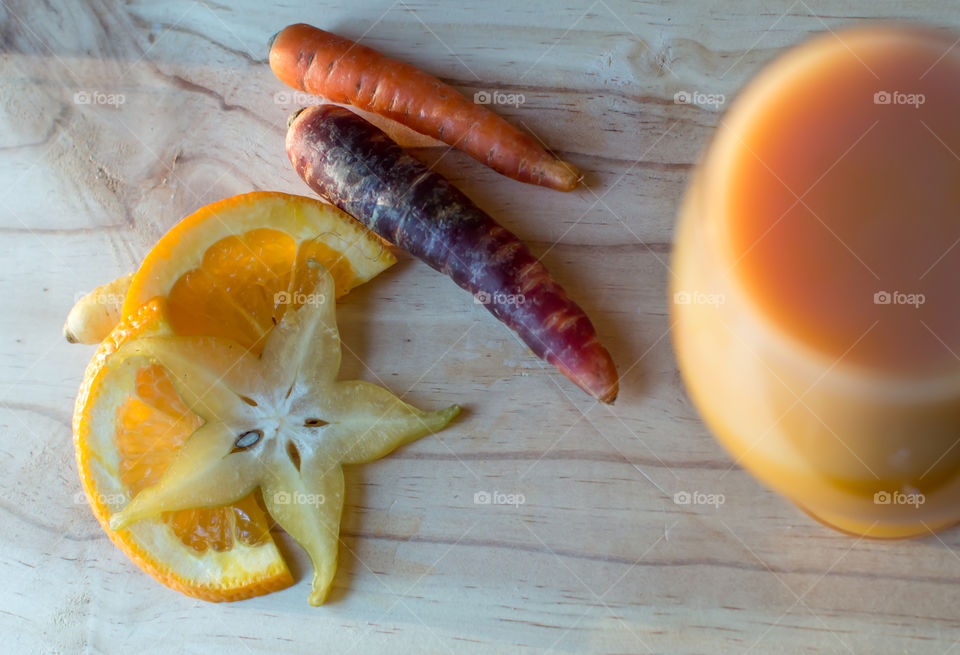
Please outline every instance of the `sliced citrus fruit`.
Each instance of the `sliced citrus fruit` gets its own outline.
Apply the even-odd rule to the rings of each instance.
[[[162,238],[130,281],[121,322],[101,344],[86,373],[73,420],[80,475],[95,515],[118,546],[149,574],[184,593],[209,600],[235,600],[285,587],[293,581],[271,538],[262,505],[311,555],[315,570],[311,603],[321,603],[335,572],[342,490],[341,462],[357,462],[384,455],[397,446],[445,425],[458,409],[429,414],[412,408],[373,384],[334,382],[339,366],[339,343],[332,300],[396,261],[377,237],[335,208],[307,198],[275,193],[252,193],[214,203],[185,219]]]
[[[308,265],[320,263],[333,274],[337,298],[378,274],[397,261],[381,239],[339,209],[310,198],[274,192],[255,192],[228,198],[202,208],[176,225],[150,250],[130,284],[123,307],[124,317],[155,296],[166,296],[171,323],[178,334],[231,337],[247,347],[258,342],[291,303],[296,304],[306,292],[304,287]]]
[[[344,490],[342,464],[356,464],[382,457],[399,446],[442,428],[460,411],[457,406],[433,412],[417,410],[376,385],[360,381],[338,381],[340,342],[334,316],[334,280],[325,267],[314,267],[307,273],[307,301],[287,311],[262,342],[261,355],[229,338],[175,335],[162,313],[162,300],[149,301],[134,320],[145,326],[136,333],[125,320],[113,333],[128,336],[103,342],[91,388],[78,405],[78,453],[95,442],[100,464],[109,459],[116,467],[98,471],[81,466],[99,481],[91,496],[107,491],[119,495],[97,515],[121,544],[128,544],[125,535],[136,535],[138,543],[162,529],[171,543],[176,529],[166,517],[186,511],[236,512],[236,506],[254,510],[250,494],[259,489],[268,512],[309,554],[315,570],[309,602],[318,606],[325,598],[335,574]],[[237,568],[233,593],[265,593],[288,582],[287,569],[277,569],[276,552],[258,513],[251,514],[253,522],[229,544],[227,560]],[[185,582],[174,577],[172,585],[183,590]],[[177,433],[175,441],[163,433]],[[178,551],[190,551],[183,543]]]
[[[113,373],[106,366],[123,342],[147,335],[173,335],[165,318],[162,299],[157,298],[121,322],[99,346],[86,372],[74,413],[74,438],[80,478],[94,514],[114,543],[136,563],[161,582],[188,595],[212,601],[236,600],[283,588],[294,582],[269,533],[269,520],[252,495],[231,506],[171,513],[119,532],[109,529],[108,518],[141,490],[154,483],[169,466],[179,448],[203,421],[187,408],[174,389],[165,371],[155,365]]]

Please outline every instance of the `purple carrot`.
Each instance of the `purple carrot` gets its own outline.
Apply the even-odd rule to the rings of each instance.
[[[492,314],[515,331],[537,356],[548,361],[593,397],[611,404],[618,393],[618,375],[609,353],[598,341],[594,327],[581,308],[571,300],[517,236],[499,225],[445,178],[418,161],[376,127],[344,108],[324,104],[299,111],[289,122],[285,148],[296,170],[312,189],[386,239],[451,277],[458,285],[474,294]]]

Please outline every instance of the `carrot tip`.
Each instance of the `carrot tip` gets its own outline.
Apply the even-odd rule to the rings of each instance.
[[[548,164],[546,177],[547,181],[545,185],[560,191],[572,191],[583,181],[584,175],[573,165],[568,162],[558,159]]]
[[[596,398],[605,404],[612,405],[614,404],[618,396],[619,388],[619,384],[614,384],[603,394]]]

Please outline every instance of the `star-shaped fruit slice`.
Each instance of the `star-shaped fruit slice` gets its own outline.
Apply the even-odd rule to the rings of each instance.
[[[150,365],[161,367],[186,407],[203,421],[185,440],[157,481],[144,488],[108,520],[110,529],[118,532],[166,512],[230,505],[259,488],[268,514],[308,552],[314,569],[311,605],[323,603],[335,574],[344,491],[343,464],[358,464],[381,458],[400,446],[445,427],[460,411],[458,406],[428,413],[409,405],[381,387],[364,381],[337,381],[342,351],[335,319],[334,280],[323,266],[315,266],[316,282],[312,293],[302,294],[303,305],[286,312],[278,324],[267,333],[260,356],[229,338],[167,335],[144,336],[125,342],[105,365],[111,374],[130,376]]]

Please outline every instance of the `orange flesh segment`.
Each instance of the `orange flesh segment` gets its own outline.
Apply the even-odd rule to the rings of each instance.
[[[185,406],[162,368],[153,364],[137,371],[135,393],[118,409],[116,442],[119,455],[121,480],[133,495],[157,482],[186,438],[202,424],[202,419]],[[230,550],[236,538],[251,546],[265,541],[270,523],[252,495],[230,506],[169,512],[163,517],[184,544],[200,552],[212,547],[216,551]]]
[[[345,289],[354,272],[348,260],[324,243],[314,240],[303,242],[298,249],[295,240],[284,232],[263,228],[222,239],[211,246],[204,255],[201,266],[182,275],[173,286],[168,295],[168,306],[171,324],[175,332],[181,335],[220,336],[230,338],[259,355],[262,349],[263,337],[280,319],[290,305],[297,306],[302,303],[305,293],[307,266],[322,265],[330,271],[338,289]]]

